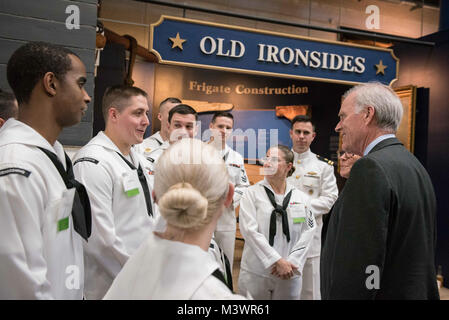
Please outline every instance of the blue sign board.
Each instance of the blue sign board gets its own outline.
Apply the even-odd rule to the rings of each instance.
[[[350,84],[372,81],[377,81],[390,85],[397,79],[399,63],[392,50],[388,49],[315,39],[240,27],[217,24],[181,18],[162,16],[158,23],[151,25],[151,38],[150,49],[158,58],[160,63],[243,72],[276,76]]]

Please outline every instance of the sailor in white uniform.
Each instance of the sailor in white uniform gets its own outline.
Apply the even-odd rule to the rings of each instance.
[[[295,172],[286,180],[294,186],[305,193],[309,198],[311,209],[314,214],[316,220],[317,226],[314,237],[313,244],[304,268],[302,292],[301,293],[301,300],[320,300],[320,264],[321,242],[321,233],[323,222],[323,215],[328,213],[332,207],[338,196],[338,190],[334,171],[333,162],[313,153],[309,148],[316,135],[314,127],[309,116],[296,116],[292,121],[292,128],[290,131],[293,147]]]
[[[155,133],[149,137],[144,139],[142,143],[135,145],[136,150],[140,153],[146,157],[148,157],[150,153],[156,150],[162,146],[168,147],[169,133],[169,128],[168,119],[169,111],[175,106],[181,103],[181,99],[170,97],[165,99],[160,103],[159,107],[159,111],[157,117],[160,122],[161,126],[161,130]]]
[[[293,155],[288,147],[279,145],[269,149],[263,167],[265,179],[247,189],[240,202],[239,220],[240,230],[245,240],[238,284],[239,292],[244,295],[249,292],[254,299],[275,300],[298,300],[301,288],[303,266],[306,261],[316,227],[315,219],[309,208],[307,197],[286,181],[286,177],[294,170],[292,165]]]
[[[171,138],[157,149],[151,152],[146,158],[146,169],[150,175],[150,182],[153,189],[154,187],[154,180],[155,168],[159,159],[165,151],[170,145],[183,138],[192,138],[195,136],[197,127],[196,122],[198,118],[196,111],[188,105],[178,105],[170,110],[168,119],[169,123],[168,133]],[[219,241],[213,238],[208,251],[220,266],[220,270],[224,273],[225,277],[226,283],[232,291],[233,284],[232,281],[232,266],[233,258],[230,259],[225,251],[216,243]],[[228,239],[231,244],[228,247],[229,251],[233,256],[235,237],[235,213],[233,218],[230,223],[234,223],[234,232]],[[165,230],[167,224],[162,216],[157,222],[155,228],[157,230]],[[219,224],[222,219],[223,215],[227,214],[227,220],[229,220],[229,211],[235,211],[230,207],[224,209],[224,214],[220,217]],[[234,162],[239,163],[238,154],[234,155],[233,153],[228,152],[228,155],[231,154],[231,158]],[[239,185],[238,193],[234,195],[234,199],[240,200],[241,194]],[[232,233],[232,227],[228,228],[228,234]],[[156,204],[155,209],[158,213],[159,208]],[[235,177],[230,179],[235,180]],[[243,165],[243,158],[241,162]]]
[[[144,159],[145,157],[144,166],[146,171],[149,175],[149,183],[152,189],[154,186],[154,182],[155,166],[159,158],[163,153],[165,150],[169,148],[170,144],[169,142],[164,142],[161,146],[153,151],[148,153],[148,152],[143,153]]]
[[[0,299],[82,299],[84,283],[83,244],[88,240],[91,230],[89,199],[83,186],[74,180],[71,161],[65,153],[62,145],[56,140],[64,127],[74,125],[79,122],[86,109],[90,99],[83,86],[86,81],[86,73],[84,65],[74,53],[60,46],[41,42],[24,44],[15,51],[9,61],[7,69],[9,83],[13,90],[20,106],[18,120],[10,118],[0,130]]]
[[[86,186],[91,200],[93,225],[92,236],[89,242],[85,246],[86,283],[85,288],[86,299],[101,299],[108,290],[114,279],[128,259],[137,249],[154,229],[156,214],[151,197],[152,190],[149,186],[149,176],[144,167],[144,158],[130,147],[135,143],[142,141],[145,130],[149,123],[147,116],[148,107],[147,96],[144,91],[136,87],[118,86],[108,88],[103,99],[103,110],[106,121],[106,131],[101,131],[74,156],[74,166],[75,176]]]
[[[243,299],[243,297],[232,293],[224,282],[223,274],[219,270],[219,265],[211,256],[208,250],[217,221],[224,208],[232,203],[233,185],[229,181],[225,166],[216,150],[197,139],[183,139],[171,145],[161,157],[156,167],[154,195],[162,215],[167,222],[167,228],[163,233],[153,232],[127,263],[117,277],[104,299],[162,299],[166,300],[207,299]],[[207,163],[184,162],[180,163],[174,162],[178,154],[187,155],[186,159],[208,159]]]
[[[214,238],[229,260],[232,269],[234,257],[236,230],[236,218],[235,209],[239,206],[240,200],[246,189],[250,184],[245,169],[243,157],[227,145],[226,141],[232,132],[234,121],[232,114],[228,112],[218,112],[214,114],[209,127],[212,132],[210,144],[219,150],[226,165],[231,181],[234,185],[235,189],[232,206],[225,209],[217,224],[217,228],[214,235]]]
[[[196,111],[190,106],[183,104],[179,104],[170,109],[168,120],[168,132],[169,140],[165,142],[157,149],[149,153],[144,154],[146,159],[145,166],[146,171],[150,174],[150,184],[153,189],[154,186],[154,177],[156,164],[159,158],[168,147],[180,139],[188,137],[188,138],[192,138],[196,135],[198,115]]]

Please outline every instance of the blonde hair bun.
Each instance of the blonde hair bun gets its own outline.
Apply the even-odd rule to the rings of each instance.
[[[154,190],[161,214],[168,224],[186,229],[193,228],[198,229],[207,225],[221,214],[226,195],[229,189],[229,176],[224,162],[219,152],[213,147],[197,139],[185,138],[172,144],[169,148],[165,150],[155,165]]]
[[[158,203],[161,214],[171,225],[181,228],[189,229],[200,225],[207,216],[208,201],[197,189],[193,188],[191,184],[183,182],[174,185],[169,188],[166,193],[164,193]]]

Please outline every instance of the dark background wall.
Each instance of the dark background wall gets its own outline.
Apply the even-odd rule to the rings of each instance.
[[[97,14],[97,0],[79,0],[75,1],[65,0],[41,0],[37,1],[23,0],[0,0],[0,87],[7,90],[11,91],[6,78],[6,67],[10,56],[17,48],[29,41],[44,41],[62,45],[72,50],[79,56],[86,66],[87,78],[86,90],[92,98],[88,111],[83,118],[80,124],[63,130],[58,140],[65,145],[72,145],[76,146],[83,145],[90,139],[92,135],[94,84],[95,45]],[[70,29],[66,28],[66,21],[70,14],[65,12],[69,4],[78,6],[80,14],[80,29]]]
[[[233,111],[235,118],[235,128],[244,131],[251,129],[265,137],[262,131],[267,129],[266,146],[270,145],[269,128],[278,129],[279,143],[291,146],[289,134],[290,124],[286,118],[275,116],[275,106],[307,105],[316,126],[317,135],[311,147],[312,151],[331,160],[338,147],[338,135],[334,130],[338,120],[338,112],[342,95],[352,86],[346,84],[326,83],[326,82],[255,75],[244,73],[165,65],[160,64],[156,66],[154,106],[156,106],[168,96],[174,96],[184,100],[193,100],[214,103],[224,103],[233,105]],[[242,88],[266,88],[272,89],[279,88],[304,88],[308,90],[297,94],[251,94],[241,94]],[[204,82],[206,86],[229,87],[229,93],[220,92],[208,93],[203,89],[198,89]],[[202,132],[207,129],[213,113],[200,114]],[[159,130],[161,124],[154,119],[158,111],[158,106],[153,113],[153,132]],[[244,158],[255,158],[248,155],[248,145],[249,141],[245,141]],[[257,154],[259,158],[265,155],[266,151],[263,146],[259,151],[263,154]],[[191,85],[194,81],[198,86]],[[238,150],[244,150],[235,145]],[[261,141],[257,137],[257,144]],[[256,147],[251,146],[251,151]],[[337,144],[332,142],[337,140]]]
[[[424,162],[433,182],[437,199],[437,242],[436,265],[442,265],[445,287],[449,287],[449,171],[448,167],[449,161],[449,139],[448,135],[449,129],[449,92],[448,88],[449,80],[449,30],[444,30],[420,39],[435,42],[435,47],[420,46],[404,44],[396,45],[394,49],[395,53],[400,59],[399,81],[395,85],[399,86],[411,84],[428,89],[423,93],[428,95],[428,119],[426,119],[425,110],[419,108],[418,101],[417,120],[417,128],[424,121],[428,120],[427,140],[424,132],[415,131],[417,144],[421,144],[420,152],[423,152],[423,145],[427,152]]]
[[[100,59],[100,64],[97,69],[97,76],[95,79],[95,83],[93,111],[93,130],[92,135],[95,136],[100,131],[105,130],[105,123],[102,112],[102,98],[107,88],[111,86],[123,84],[126,74],[126,68],[125,64],[126,54],[124,46],[119,44],[112,44],[108,43],[101,52]]]

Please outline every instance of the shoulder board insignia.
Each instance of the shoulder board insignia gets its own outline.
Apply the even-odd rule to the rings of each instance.
[[[322,161],[327,163],[328,164],[332,166],[334,165],[334,162],[330,160],[319,155],[316,155],[318,159]]]
[[[0,177],[5,176],[11,174],[18,174],[24,176],[28,178],[30,176],[31,172],[27,170],[20,168],[14,167],[10,167],[12,168],[7,168],[0,170]]]
[[[145,148],[144,151],[146,153],[150,153],[152,149],[150,148]]]
[[[146,159],[151,162],[154,163],[155,160],[153,158],[149,157],[146,158]]]
[[[99,161],[93,158],[89,157],[82,157],[84,158],[80,158],[75,161],[73,165],[76,165],[78,163],[87,161],[88,162],[95,163],[93,164],[98,164],[99,162]]]
[[[240,168],[241,166],[237,164],[230,163],[229,165],[235,167]]]
[[[317,175],[317,173],[312,171],[311,172],[307,172],[307,174],[312,175]]]

